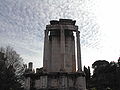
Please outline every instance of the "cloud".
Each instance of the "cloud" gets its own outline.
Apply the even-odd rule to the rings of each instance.
[[[44,32],[46,24],[49,24],[49,21],[53,19],[66,18],[74,19],[78,22],[76,23],[79,27],[80,32],[81,30],[81,41],[82,47],[92,47],[94,48],[98,46],[99,38],[99,26],[96,24],[94,14],[90,12],[91,10],[92,0],[33,0],[0,0],[1,4],[0,2],[0,46],[5,46],[9,45],[14,47],[18,52],[19,53],[25,57],[22,57],[29,61],[33,57],[38,55],[39,57],[39,51],[40,53],[43,49],[43,42]],[[33,62],[36,62],[34,59]]]

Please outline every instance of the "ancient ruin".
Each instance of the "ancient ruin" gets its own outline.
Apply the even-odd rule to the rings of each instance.
[[[50,24],[46,26],[44,41],[44,49],[43,64],[43,68],[37,69],[36,68],[36,73],[34,72],[32,67],[32,63],[29,63],[29,66],[25,74],[26,79],[25,82],[25,89],[28,90],[68,90],[86,90],[85,75],[83,71],[82,72],[81,57],[80,38],[80,33],[78,30],[78,26],[75,25],[76,21],[74,21],[70,19],[59,19],[59,21],[55,20],[50,21]],[[76,71],[76,67],[77,65],[77,69]]]

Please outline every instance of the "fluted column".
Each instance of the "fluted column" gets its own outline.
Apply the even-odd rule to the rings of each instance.
[[[62,29],[62,25],[61,24],[60,35],[60,42],[61,54],[61,59],[62,63],[61,68],[64,72],[65,68],[65,33],[63,27]]]
[[[45,30],[44,33],[45,33],[44,42],[44,50],[43,63],[43,67],[46,71],[47,70],[51,68],[47,66],[49,66],[49,36],[48,35],[49,31],[47,30]]]
[[[77,61],[78,67],[78,71],[82,71],[81,58],[81,53],[80,40],[80,33],[77,29],[76,33],[76,37],[77,41],[76,39],[77,45]]]

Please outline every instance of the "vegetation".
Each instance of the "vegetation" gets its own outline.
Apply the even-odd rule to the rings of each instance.
[[[23,75],[22,75],[24,71],[23,68],[24,70],[24,65],[22,61],[22,58],[18,55],[20,54],[17,54],[15,50],[12,49],[14,48],[12,48],[8,46],[8,47],[5,48],[1,47],[0,50],[0,90],[24,90],[22,89],[23,79]]]
[[[90,75],[90,68],[88,68],[84,67],[84,69],[86,76],[87,86],[88,90],[120,90],[120,76],[119,78],[120,74],[120,58],[119,58],[117,63],[113,62],[111,62],[109,63],[108,61],[104,60],[100,60],[96,61],[92,64],[92,68],[94,69],[93,71],[93,75]]]

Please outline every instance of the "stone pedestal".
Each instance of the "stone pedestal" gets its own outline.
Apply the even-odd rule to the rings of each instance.
[[[26,88],[24,89],[29,90],[31,89],[29,88],[35,88],[37,90],[86,90],[85,76],[84,73],[76,73],[78,72],[74,73],[69,73],[65,72],[67,73],[63,72],[64,73],[60,72],[62,73],[58,72],[53,72],[51,73],[46,73],[32,74],[28,74],[24,75],[26,76],[27,83],[26,81]]]

